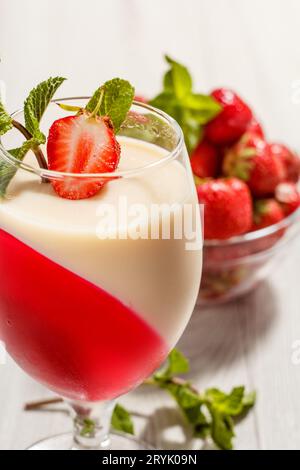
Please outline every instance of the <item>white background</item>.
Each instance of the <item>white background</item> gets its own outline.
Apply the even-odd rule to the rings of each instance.
[[[300,138],[290,122],[300,118],[300,105],[294,106],[291,99],[293,83],[300,78],[300,39],[299,16],[300,9],[299,0],[83,0],[0,0],[0,77],[7,82],[9,107],[13,109],[21,105],[25,95],[35,84],[51,75],[63,75],[69,79],[59,93],[67,95],[91,93],[101,82],[114,76],[119,76],[129,79],[139,92],[151,96],[159,90],[162,73],[164,69],[163,54],[167,53],[186,64],[193,73],[196,91],[207,91],[216,86],[226,85],[238,90],[252,105],[264,122],[270,137],[289,141],[294,145],[300,145]]]
[[[90,94],[104,80],[117,76],[129,79],[140,93],[151,96],[159,90],[164,65],[163,56],[166,52],[189,67],[193,74],[196,92],[205,92],[217,86],[229,86],[239,91],[253,107],[263,122],[270,138],[285,141],[300,150],[300,112],[299,95],[294,88],[300,91],[300,0],[39,0],[0,0],[0,78],[7,83],[7,106],[11,111],[21,106],[26,93],[40,81],[52,75],[63,75],[69,79],[58,93],[62,95]],[[197,309],[180,345],[192,360],[192,377],[199,387],[218,386],[228,389],[241,383],[258,390],[258,402],[254,412],[237,428],[236,448],[300,448],[300,367],[292,364],[292,345],[300,336],[300,243],[290,249],[272,277],[251,295],[230,305],[211,309]],[[0,368],[0,448],[22,448],[38,438],[70,428],[70,424],[63,413],[23,413],[22,407],[25,400],[36,399],[50,394],[22,373],[11,363]],[[162,393],[139,390],[122,399],[126,405],[150,416],[149,420],[137,419],[137,425],[144,437],[158,447],[199,447],[199,442],[190,441],[190,433],[182,434],[176,426],[179,416],[170,399]]]

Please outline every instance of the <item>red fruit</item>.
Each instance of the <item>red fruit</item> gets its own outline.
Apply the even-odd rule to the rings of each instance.
[[[246,130],[252,118],[252,112],[248,106],[243,102],[239,96],[229,89],[222,88],[214,90],[211,95],[214,99],[220,103],[223,109],[215,118],[206,125],[205,134],[208,140],[215,145],[233,144],[232,143],[239,139]]]
[[[144,96],[140,95],[135,95],[134,97],[134,101],[139,101],[137,102],[145,103],[145,105],[148,101]]]
[[[217,150],[209,143],[205,141],[201,141],[191,155],[191,166],[194,174],[200,178],[214,177],[216,175],[218,167],[218,157]]]
[[[264,132],[261,125],[254,116],[253,116],[247,127],[246,132],[248,133],[252,133],[258,136],[263,139],[264,139]]]
[[[241,138],[239,142],[229,149],[224,159],[223,166],[223,171],[225,175],[238,177],[247,183],[254,196],[259,197],[265,197],[273,194],[277,185],[284,180],[285,172],[281,161],[273,156],[270,150],[270,146],[262,139],[256,135],[247,133]]]
[[[280,159],[286,172],[285,180],[292,182],[297,182],[299,178],[300,168],[300,160],[298,154],[294,153],[283,144],[275,143],[271,143],[270,148],[271,152],[274,157]]]
[[[108,117],[90,117],[87,113],[83,113],[75,116],[69,116],[55,121],[52,125],[49,132],[47,147],[49,169],[54,171],[74,173],[94,173],[111,172],[115,170],[118,164],[120,155],[120,147],[115,137],[112,125]],[[81,199],[90,197],[96,194],[104,184],[106,180],[102,179],[85,179],[67,177],[51,181],[54,189],[60,197],[71,199]]]
[[[256,200],[254,204],[254,212],[252,230],[258,230],[269,226],[277,223],[284,218],[284,213],[279,203],[275,199],[271,198],[267,199]]]
[[[252,202],[250,192],[246,184],[238,179],[234,178],[219,178],[221,179],[211,180],[199,185],[197,188],[199,202],[204,204],[204,235],[205,239],[226,239],[246,232],[251,229],[252,221]]]
[[[280,204],[285,216],[287,216],[296,210],[300,205],[300,195],[298,189],[294,183],[284,182],[279,184],[276,188],[275,193],[275,198]]]

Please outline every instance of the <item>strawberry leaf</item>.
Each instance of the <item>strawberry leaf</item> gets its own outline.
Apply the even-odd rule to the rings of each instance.
[[[42,132],[40,131],[39,124],[44,113],[46,109],[58,88],[63,82],[66,78],[58,77],[53,78],[51,77],[47,80],[42,82],[32,89],[24,103],[24,110],[25,124],[26,128],[32,135],[34,137],[39,140],[39,144],[45,143],[46,138]]]
[[[133,101],[134,93],[134,89],[128,81],[119,78],[115,78],[107,82],[102,86],[97,89],[87,104],[86,109],[88,112],[92,113],[96,110],[96,114],[100,116],[110,116],[116,134],[119,130],[121,125],[125,119]]]

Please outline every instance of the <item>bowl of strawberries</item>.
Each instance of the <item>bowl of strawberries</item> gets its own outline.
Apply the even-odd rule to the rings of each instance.
[[[259,282],[267,277],[276,262],[288,253],[286,247],[299,231],[300,225],[300,197],[299,188],[300,160],[297,154],[284,144],[267,141],[263,128],[250,107],[237,93],[227,88],[214,89],[210,94],[194,93],[192,75],[185,66],[166,56],[168,67],[163,79],[161,92],[150,101],[151,105],[164,111],[176,119],[182,129],[189,155],[199,201],[204,207],[204,249],[203,270],[199,296],[199,302],[204,304],[224,302],[242,295],[254,288]]]
[[[280,257],[286,254],[285,246],[298,233],[300,214],[300,195],[298,189],[300,162],[298,155],[283,144],[267,141],[262,127],[247,104],[232,90],[223,88],[212,91],[211,96],[221,105],[221,112],[204,126],[201,140],[191,154],[191,164],[195,179],[199,202],[204,204],[204,259],[202,280],[199,297],[199,301],[204,304],[228,301],[249,292],[262,280],[266,278]]]

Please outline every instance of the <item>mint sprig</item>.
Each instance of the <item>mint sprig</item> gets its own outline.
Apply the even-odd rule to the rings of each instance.
[[[210,96],[202,94],[194,93],[192,89],[192,78],[187,68],[167,56],[165,58],[170,68],[163,77],[163,91],[150,101],[151,105],[163,110],[174,118],[182,128],[188,150],[191,153],[201,138],[202,126],[215,117],[221,110],[221,106]]]
[[[96,109],[96,114],[100,116],[106,116],[110,117],[112,123],[116,134],[119,130],[121,125],[125,119],[133,101],[134,93],[134,89],[128,81],[119,78],[115,78],[106,82],[96,90],[86,106],[86,110],[91,113],[94,113]]]
[[[45,111],[57,90],[66,78],[60,77],[51,77],[47,80],[42,82],[32,89],[24,103],[24,108],[25,126],[27,130],[31,133],[32,137],[36,138],[42,144],[46,142],[46,137],[41,131],[39,125],[42,117]]]
[[[235,435],[235,431],[234,426],[237,420],[243,418],[254,405],[256,398],[255,392],[246,394],[244,386],[234,387],[228,394],[216,388],[210,388],[201,393],[188,381],[178,377],[174,374],[182,374],[188,372],[189,366],[188,361],[180,351],[174,349],[170,354],[168,358],[167,365],[162,369],[154,374],[146,383],[156,385],[165,390],[173,397],[185,417],[187,422],[193,429],[195,437],[199,437],[203,439],[209,438],[221,449],[228,450],[233,448],[233,439]]]
[[[0,135],[3,135],[11,129],[12,129],[13,125],[12,124],[12,120],[11,116],[7,113],[4,106],[0,100]]]
[[[0,101],[0,135],[3,135],[14,127],[18,129],[27,139],[20,147],[9,151],[12,155],[21,162],[29,150],[33,150],[37,158],[40,165],[47,168],[47,164],[39,145],[45,143],[46,139],[39,126],[41,119],[55,92],[65,79],[61,77],[54,77],[42,82],[30,92],[24,103],[24,107],[25,127],[17,121],[13,120],[5,110],[3,105]],[[16,173],[17,167],[6,161],[0,159],[0,197],[3,197],[11,180]]]

